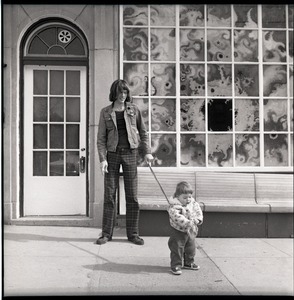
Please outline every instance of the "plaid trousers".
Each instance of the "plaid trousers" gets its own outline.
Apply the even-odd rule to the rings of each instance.
[[[116,199],[116,194],[118,186],[120,165],[122,165],[125,190],[126,204],[126,229],[128,238],[132,238],[139,235],[138,231],[139,215],[139,206],[137,196],[137,187],[138,183],[137,172],[137,149],[126,149],[122,148],[114,152],[107,152],[108,173],[105,173],[104,184],[104,202],[102,228],[102,235],[108,237],[112,237],[114,227]]]

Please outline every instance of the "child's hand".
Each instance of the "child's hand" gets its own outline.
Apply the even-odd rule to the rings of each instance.
[[[193,228],[194,224],[194,221],[193,220],[189,220],[188,224],[187,222],[187,226],[189,229]]]
[[[199,224],[199,221],[196,219],[194,219],[193,222],[196,226],[197,225]]]
[[[193,227],[189,227],[188,232],[187,232],[190,237],[191,237],[195,234],[194,233]]]
[[[198,231],[197,232],[197,227],[193,226],[189,228],[188,231],[188,235],[191,237],[196,236]]]

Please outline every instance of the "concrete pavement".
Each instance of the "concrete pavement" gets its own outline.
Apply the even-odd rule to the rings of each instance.
[[[184,270],[181,276],[176,276],[170,273],[169,262],[169,250],[167,245],[168,237],[143,237],[146,245],[142,246],[135,245],[127,241],[124,228],[116,228],[112,241],[100,246],[93,243],[102,230],[96,228],[76,227],[30,226],[11,226],[5,225],[3,238],[4,296],[75,295],[222,295],[281,295],[294,296],[293,287],[293,239],[276,239],[198,238],[195,261],[202,268],[198,271]]]

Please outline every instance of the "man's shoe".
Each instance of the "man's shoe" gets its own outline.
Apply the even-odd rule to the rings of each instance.
[[[140,245],[144,245],[144,240],[138,236],[136,236],[132,238],[128,238],[129,241],[135,244]]]
[[[171,267],[171,272],[175,275],[181,275],[182,273],[181,268],[179,267],[173,267],[172,269]]]
[[[190,264],[191,265],[184,264],[184,268],[186,269],[195,270],[199,270],[200,268],[200,266],[199,266],[194,263]]]
[[[103,237],[98,238],[95,243],[96,244],[101,245],[107,243],[109,240],[110,242],[112,238],[109,238],[105,236],[101,236]]]

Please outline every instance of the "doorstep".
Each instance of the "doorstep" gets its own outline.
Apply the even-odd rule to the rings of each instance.
[[[9,225],[34,226],[59,226],[80,227],[93,227],[94,221],[94,219],[86,216],[32,216],[23,217],[16,219],[14,219],[10,220]]]

